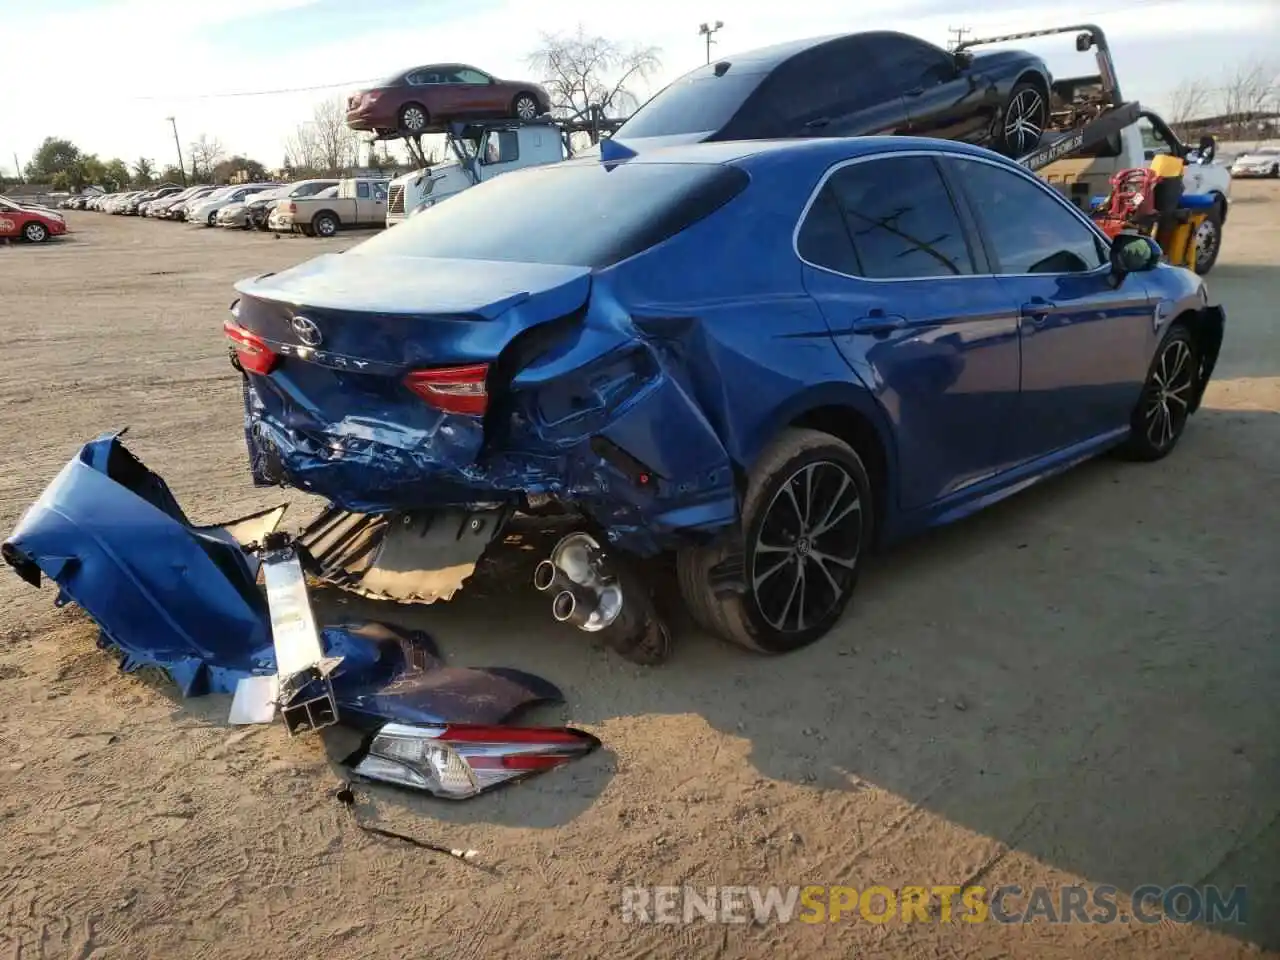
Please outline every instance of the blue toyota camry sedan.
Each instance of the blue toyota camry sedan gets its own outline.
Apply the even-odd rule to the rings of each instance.
[[[925,139],[857,138],[710,143],[559,164],[505,175],[458,195],[349,250],[241,283],[226,331],[245,381],[246,432],[255,479],[321,494],[348,517],[392,517],[346,566],[347,582],[365,576],[379,539],[443,514],[492,518],[476,551],[499,539],[511,516],[556,511],[581,532],[540,566],[537,586],[555,590],[554,615],[587,630],[609,628],[649,602],[626,568],[628,559],[673,552],[684,602],[709,631],[756,650],[781,653],[811,643],[833,628],[851,598],[864,559],[873,545],[958,519],[1112,447],[1143,461],[1171,452],[1199,404],[1222,342],[1224,318],[1195,274],[1160,263],[1160,249],[1136,234],[1110,242],[1066,199],[1008,159],[974,146]],[[415,559],[419,572],[457,564],[458,535],[447,557]]]

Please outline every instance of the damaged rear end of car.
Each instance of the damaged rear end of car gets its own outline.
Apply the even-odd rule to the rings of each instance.
[[[730,165],[649,163],[613,180],[605,164],[568,164],[524,188],[551,194],[536,204],[504,205],[504,182],[459,197],[406,228],[285,271],[242,282],[226,326],[234,363],[244,376],[246,437],[255,483],[289,485],[325,497],[335,506],[303,538],[337,583],[375,596],[427,602],[452,596],[514,512],[556,511],[581,517],[581,528],[557,555],[580,557],[553,577],[556,617],[593,631],[638,660],[664,657],[670,639],[627,562],[723,532],[738,520],[738,490],[730,455],[694,395],[688,366],[649,331],[636,303],[621,294],[641,266],[631,259],[715,212],[744,188],[746,174]],[[595,196],[580,233],[567,244],[543,240],[537,222],[555,207],[557,193]],[[619,192],[647,188],[647,203],[619,204]],[[512,221],[480,232],[465,226],[497,217]]]

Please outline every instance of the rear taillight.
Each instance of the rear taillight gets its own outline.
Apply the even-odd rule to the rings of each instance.
[[[365,777],[420,789],[447,799],[465,799],[489,789],[566,763],[593,750],[600,744],[593,736],[570,728],[530,728],[455,724],[428,726],[388,723],[374,735],[363,757],[354,766],[355,772]]]
[[[261,338],[230,320],[224,322],[224,333],[232,342],[234,350],[242,368],[248,372],[265,375],[272,371],[278,361],[278,356]]]
[[[444,412],[481,417],[487,409],[486,380],[489,366],[485,364],[472,365],[412,371],[403,378],[405,386],[428,403]]]

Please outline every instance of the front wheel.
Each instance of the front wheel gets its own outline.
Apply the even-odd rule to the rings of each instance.
[[[1131,416],[1130,435],[1122,451],[1131,459],[1142,461],[1155,461],[1168,455],[1176,445],[1186,426],[1197,384],[1199,365],[1194,342],[1187,327],[1176,323],[1165,336],[1153,360],[1138,403]]]
[[[48,239],[49,234],[48,230],[44,225],[37,222],[29,222],[23,229],[23,236],[28,242],[37,243],[41,243]]]
[[[839,438],[815,430],[790,428],[769,446],[751,473],[742,512],[744,536],[741,543],[743,592],[718,594],[710,583],[710,571],[736,551],[731,548],[689,547],[676,556],[681,592],[695,620],[708,631],[758,652],[777,654],[800,649],[822,638],[840,618],[854,591],[862,557],[870,546],[873,523],[872,492],[866,468],[855,450]]]
[[[1211,271],[1219,255],[1222,237],[1222,208],[1217,204],[1196,229],[1195,241],[1196,239],[1194,270],[1198,275],[1206,275]]]
[[[516,96],[513,102],[512,109],[513,116],[522,120],[533,120],[538,114],[538,105],[536,99],[528,93],[523,93]]]
[[[1013,158],[1023,157],[1038,146],[1049,118],[1047,101],[1041,90],[1034,83],[1020,82],[1012,90],[1007,104],[995,132],[994,146],[997,151]]]

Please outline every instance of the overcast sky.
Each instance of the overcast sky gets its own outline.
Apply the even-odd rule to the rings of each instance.
[[[1072,10],[1059,0],[988,0],[972,5],[936,0],[650,0],[604,3],[597,0],[279,0],[0,0],[0,171],[12,173],[15,152],[23,164],[46,135],[66,136],[84,150],[131,161],[143,156],[168,164],[176,153],[166,116],[176,116],[184,148],[202,132],[218,138],[229,151],[247,154],[273,167],[283,161],[283,141],[320,98],[344,95],[365,82],[419,63],[462,60],[508,78],[529,78],[526,56],[538,45],[539,30],[571,32],[581,23],[588,31],[617,41],[661,47],[664,69],[653,89],[704,61],[699,21],[724,20],[715,50],[719,56],[793,38],[873,28],[901,29],[944,44],[950,27],[965,25],[980,33],[1008,32],[1087,20],[1101,24],[1112,41],[1125,94],[1160,108],[1179,80],[1190,74],[1220,85],[1225,72],[1252,58],[1280,65],[1280,0],[1081,0]],[[1075,53],[1069,37],[1025,45],[1044,55],[1057,76],[1092,73],[1092,58]],[[329,89],[247,96],[226,96],[251,91],[293,90],[325,86]]]

